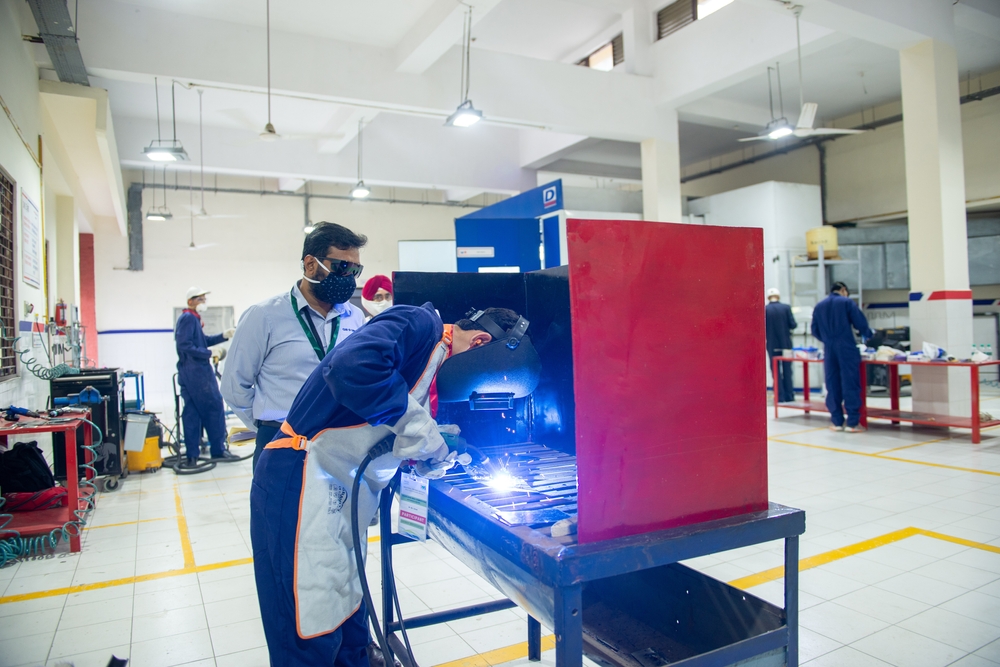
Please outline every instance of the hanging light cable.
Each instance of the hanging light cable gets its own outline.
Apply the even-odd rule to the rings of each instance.
[[[357,169],[358,175],[358,181],[356,185],[352,190],[350,194],[351,198],[360,199],[367,198],[370,194],[370,189],[364,184],[362,168],[363,142],[363,119],[360,119],[358,125],[357,143],[358,147],[357,153],[358,165]]]
[[[267,75],[267,105],[268,119],[263,132],[258,137],[264,141],[273,141],[280,138],[275,129],[271,121],[271,70],[270,27],[270,0],[266,0],[266,31]]]
[[[174,81],[171,82],[171,92],[173,139],[166,141],[162,140],[160,128],[160,112],[158,94],[158,79],[154,76],[154,86],[156,105],[157,129],[157,139],[151,142],[149,146],[144,148],[143,152],[146,157],[155,162],[170,162],[189,159],[183,145],[177,140],[176,131],[176,118],[174,88]]]
[[[469,96],[470,84],[472,13],[472,6],[467,6],[466,20],[463,29],[463,47],[460,78],[460,96],[462,100],[455,112],[446,119],[445,126],[468,127],[482,120],[483,116],[482,112],[475,109]]]

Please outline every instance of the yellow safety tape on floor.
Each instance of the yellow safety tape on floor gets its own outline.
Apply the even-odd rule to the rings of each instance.
[[[528,642],[524,642],[491,651],[437,665],[434,667],[490,667],[528,657]],[[555,648],[555,635],[548,635],[541,638],[541,651],[547,651]]]
[[[182,502],[179,491],[176,487],[174,491],[178,527],[184,560],[184,568],[193,568],[195,565],[193,550],[188,529],[188,525],[184,514]]]
[[[945,534],[912,527],[908,527],[890,533],[799,560],[799,572],[804,571],[911,537],[916,536],[924,536],[990,552],[1000,554],[1000,547],[973,541]],[[782,578],[784,574],[784,567],[780,566],[762,572],[727,582],[736,588],[745,589]]]
[[[886,456],[880,454],[863,452],[840,448],[818,445],[796,442],[769,436],[768,440],[772,442],[816,449],[861,456],[883,460],[902,462],[912,464],[945,469],[995,476],[1000,476],[1000,472],[928,462],[912,460],[898,457]]]

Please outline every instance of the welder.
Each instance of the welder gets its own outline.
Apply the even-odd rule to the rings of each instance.
[[[175,339],[177,355],[178,380],[184,404],[182,416],[183,430],[186,447],[186,458],[178,466],[182,468],[194,468],[198,466],[202,429],[208,436],[212,460],[230,461],[239,459],[225,449],[226,432],[223,401],[215,373],[209,361],[213,355],[209,348],[233,337],[235,329],[230,329],[220,334],[209,336],[204,335],[201,313],[205,311],[207,290],[191,287],[186,294],[186,307],[175,324]]]
[[[394,434],[393,452],[375,459],[365,471],[358,495],[358,525],[367,527],[378,506],[378,495],[403,461],[414,460],[417,474],[437,478],[453,465],[457,454],[449,449],[429,409],[438,372],[449,358],[475,349],[477,355],[495,350],[501,356],[517,345],[510,332],[524,333],[528,322],[510,310],[491,308],[446,326],[430,303],[420,307],[401,305],[385,310],[327,355],[300,390],[277,436],[265,449],[257,463],[251,489],[251,533],[257,589],[271,665],[369,667],[367,614],[354,561],[350,491],[355,471],[373,446]]]
[[[855,328],[864,342],[873,335],[867,320],[857,304],[849,298],[848,287],[842,282],[835,282],[830,294],[814,308],[812,324],[812,335],[824,343],[824,370],[827,389],[826,405],[831,415],[831,430],[855,433],[866,430],[860,424],[860,411],[862,403],[860,370],[861,358],[854,332]],[[844,413],[846,409],[846,428]]]

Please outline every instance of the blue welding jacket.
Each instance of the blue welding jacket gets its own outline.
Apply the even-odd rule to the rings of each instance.
[[[195,312],[186,309],[179,318],[175,327],[175,341],[178,358],[177,367],[182,385],[186,380],[210,378],[214,383],[215,377],[209,361],[212,355],[209,347],[222,343],[225,339],[222,334],[207,336],[203,332],[201,319]]]
[[[359,425],[365,423],[373,425],[394,425],[407,409],[409,392],[421,378],[432,352],[443,337],[444,324],[431,303],[422,306],[396,305],[373,318],[327,355],[310,375],[294,400],[286,419],[296,434],[311,438],[324,429]],[[280,432],[275,437],[288,437]]]
[[[857,330],[863,341],[868,340],[873,334],[865,317],[856,303],[852,300],[839,294],[831,294],[819,303],[813,311],[812,328],[812,334],[828,348],[834,348],[839,350],[856,348],[857,342],[854,335],[853,330]]]

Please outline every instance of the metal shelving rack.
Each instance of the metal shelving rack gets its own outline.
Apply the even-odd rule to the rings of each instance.
[[[818,249],[818,259],[810,260],[806,257],[792,255],[789,265],[790,305],[794,307],[804,305],[814,305],[824,298],[829,293],[828,286],[830,282],[828,273],[831,268],[842,265],[857,265],[857,292],[851,294],[850,298],[857,301],[859,307],[863,307],[863,296],[862,265],[860,260],[830,259],[825,258],[824,248],[821,244]],[[815,290],[797,290],[796,272],[802,269],[815,269]],[[800,297],[813,297],[815,301],[811,304],[796,303]],[[808,338],[808,333],[804,337]]]

